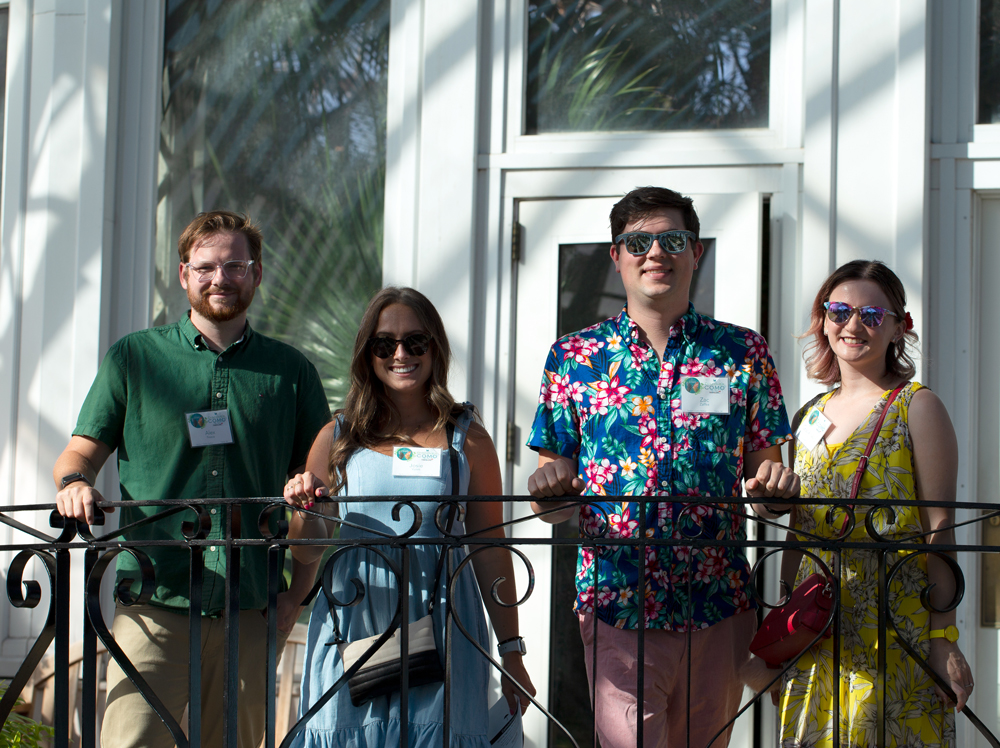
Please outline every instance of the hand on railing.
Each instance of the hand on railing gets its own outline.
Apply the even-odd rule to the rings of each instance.
[[[115,512],[114,507],[97,508],[96,504],[105,500],[101,493],[95,488],[82,481],[77,481],[68,485],[57,493],[56,497],[57,509],[61,515],[74,518],[89,525],[98,524],[103,524],[103,512]]]
[[[935,691],[937,695],[946,705],[954,707],[961,712],[972,691],[974,684],[971,669],[964,655],[959,648],[957,642],[951,642],[944,638],[932,638],[930,642],[930,655],[928,659],[930,666],[943,678],[950,681],[950,685],[957,698],[957,703],[953,704],[940,687],[935,684]]]
[[[329,489],[321,479],[313,473],[307,471],[296,475],[285,484],[283,494],[285,501],[292,506],[308,509],[312,508],[316,499],[321,499],[329,496]]]

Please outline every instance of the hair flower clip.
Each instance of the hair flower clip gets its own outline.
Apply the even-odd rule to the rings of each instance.
[[[906,331],[911,331],[914,327],[914,323],[912,318],[909,312],[906,312],[904,318]]]

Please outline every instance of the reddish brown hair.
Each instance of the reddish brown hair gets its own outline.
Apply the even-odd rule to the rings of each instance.
[[[875,282],[889,299],[890,309],[899,321],[906,321],[906,295],[902,283],[893,271],[880,261],[856,260],[843,265],[831,274],[822,285],[813,302],[810,327],[801,337],[807,339],[804,356],[808,376],[828,386],[838,383],[841,379],[838,359],[833,352],[823,331],[826,312],[824,304],[839,285],[850,280],[869,280]],[[908,344],[916,347],[919,336],[912,330],[906,330],[901,338],[889,346],[886,352],[886,372],[907,380],[915,375],[914,362],[907,349]]]
[[[257,267],[261,268],[262,246],[262,235],[258,227],[248,215],[221,210],[200,213],[184,230],[178,240],[178,251],[181,263],[188,263],[192,249],[202,239],[220,232],[241,233],[246,239],[251,258]]]

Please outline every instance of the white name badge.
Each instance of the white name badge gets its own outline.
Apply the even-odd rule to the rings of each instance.
[[[441,477],[442,461],[442,450],[434,448],[421,448],[402,445],[393,447],[392,464],[392,475],[399,477]]]
[[[682,376],[681,381],[681,412],[690,413],[729,414],[729,377],[704,377]]]
[[[816,446],[829,430],[833,423],[817,408],[812,408],[800,424],[796,434],[796,438],[807,450],[811,450]]]
[[[199,447],[211,445],[233,444],[233,439],[230,422],[227,410],[214,410],[188,413],[184,414],[192,447]]]

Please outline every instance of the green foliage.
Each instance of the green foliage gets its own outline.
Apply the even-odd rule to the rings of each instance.
[[[694,129],[767,126],[770,37],[770,0],[529,0],[526,130],[529,134],[566,131]]]
[[[43,725],[29,718],[19,714],[11,713],[0,730],[0,748],[36,748],[46,741],[50,741],[54,735],[54,728]],[[0,687],[0,698],[6,692],[6,688]],[[16,703],[21,705],[23,701],[19,698]]]

